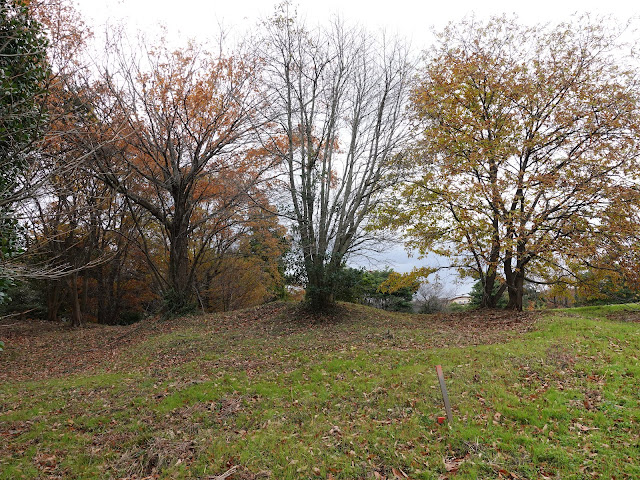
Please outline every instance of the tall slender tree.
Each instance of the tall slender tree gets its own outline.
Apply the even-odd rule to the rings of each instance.
[[[284,173],[288,208],[282,212],[290,218],[299,247],[302,268],[306,281],[307,300],[314,309],[322,309],[333,303],[337,286],[337,274],[349,255],[373,237],[364,228],[372,211],[381,199],[386,187],[394,180],[389,176],[392,162],[408,138],[404,110],[409,89],[411,66],[407,50],[401,42],[371,35],[361,29],[336,21],[327,28],[309,28],[288,12],[288,4],[284,4],[274,17],[265,23],[267,37],[261,42],[266,66],[264,87],[268,93],[270,130],[266,134],[265,145],[279,161]]]

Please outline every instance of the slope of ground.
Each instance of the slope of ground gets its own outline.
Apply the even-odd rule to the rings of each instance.
[[[6,322],[0,326],[0,338],[7,346],[0,359],[0,478],[203,478],[208,479],[363,478],[640,478],[636,457],[640,443],[639,350],[638,306],[625,306],[518,314],[493,311],[431,316],[393,314],[360,306],[344,305],[323,319],[310,317],[294,305],[277,303],[243,311],[170,320],[147,320],[128,327],[91,326],[72,331],[63,326],[37,322]],[[444,414],[434,366],[443,365],[454,410],[454,425],[438,425],[435,418]]]

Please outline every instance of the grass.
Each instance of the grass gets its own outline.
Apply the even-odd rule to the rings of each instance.
[[[167,324],[121,327],[113,333],[115,340],[130,331],[130,335],[100,352],[91,351],[68,372],[59,367],[59,353],[17,349],[10,337],[0,360],[5,379],[0,386],[0,479],[37,478],[213,478],[235,468],[231,479],[364,478],[460,479],[491,478],[640,478],[637,454],[640,449],[640,324],[633,322],[640,307],[633,305],[557,310],[534,316],[486,312],[440,316],[396,315],[356,306],[346,306],[329,320],[309,319],[291,305],[279,304],[231,314],[193,317]],[[434,366],[442,364],[455,415],[453,425],[438,425],[435,418],[444,412]],[[47,332],[48,342],[72,338],[76,332]],[[82,335],[106,338],[111,331],[97,327]]]

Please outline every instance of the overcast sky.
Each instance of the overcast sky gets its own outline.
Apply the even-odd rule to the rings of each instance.
[[[480,18],[503,14],[516,14],[522,23],[535,24],[566,20],[576,13],[588,13],[596,15],[610,15],[621,24],[640,12],[634,0],[538,0],[534,1],[490,0],[475,1],[467,0],[388,0],[384,1],[372,0],[302,0],[293,3],[309,24],[322,23],[337,13],[346,20],[364,25],[373,30],[380,29],[406,37],[417,51],[427,48],[432,40],[432,27],[439,31],[448,23],[472,14]],[[221,25],[232,34],[254,30],[259,20],[270,16],[279,2],[261,0],[75,0],[76,5],[86,21],[99,37],[105,25],[127,25],[131,31],[142,30],[153,34],[159,32],[158,27],[162,25],[172,42],[180,42],[190,37],[204,41],[214,41],[218,38]],[[398,247],[376,256],[379,265],[367,265],[378,269],[388,264],[400,272],[409,271],[413,266],[423,263],[414,258],[408,258],[402,247]],[[443,273],[442,278],[459,294],[469,290],[469,281],[456,287],[452,278]],[[426,262],[433,265],[438,259],[429,257]]]
[[[294,3],[308,20],[321,22],[334,14],[338,14],[348,20],[355,21],[373,28],[384,28],[392,32],[397,32],[409,38],[415,47],[421,48],[431,42],[430,27],[441,28],[451,21],[456,21],[472,13],[482,18],[497,14],[517,14],[524,23],[554,22],[569,18],[573,13],[582,12],[603,15],[615,15],[621,22],[639,13],[636,1],[604,0],[548,0],[526,1],[500,0],[458,0],[454,1],[438,0],[369,0],[302,0]],[[131,26],[150,31],[163,23],[172,35],[201,38],[215,38],[219,23],[234,30],[243,30],[255,27],[257,20],[272,13],[277,2],[263,0],[76,0],[77,5],[89,24],[98,27],[110,19],[115,24],[124,20]]]

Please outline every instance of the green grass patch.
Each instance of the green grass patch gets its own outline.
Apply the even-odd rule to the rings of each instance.
[[[381,320],[377,311],[355,306],[344,321],[298,324],[286,316],[260,319],[265,328],[216,328],[215,318],[204,324],[150,336],[124,350],[118,358],[107,360],[93,373],[0,384],[0,479],[57,477],[70,478],[116,478],[157,475],[161,478],[208,478],[236,467],[235,478],[410,478],[414,479],[461,478],[640,478],[637,454],[640,444],[640,324],[624,321],[623,314],[640,310],[637,305],[550,310],[523,331],[483,324],[482,316],[450,326],[429,316],[394,315]],[[434,367],[442,364],[454,412],[453,425],[439,425],[435,419],[445,413]]]

